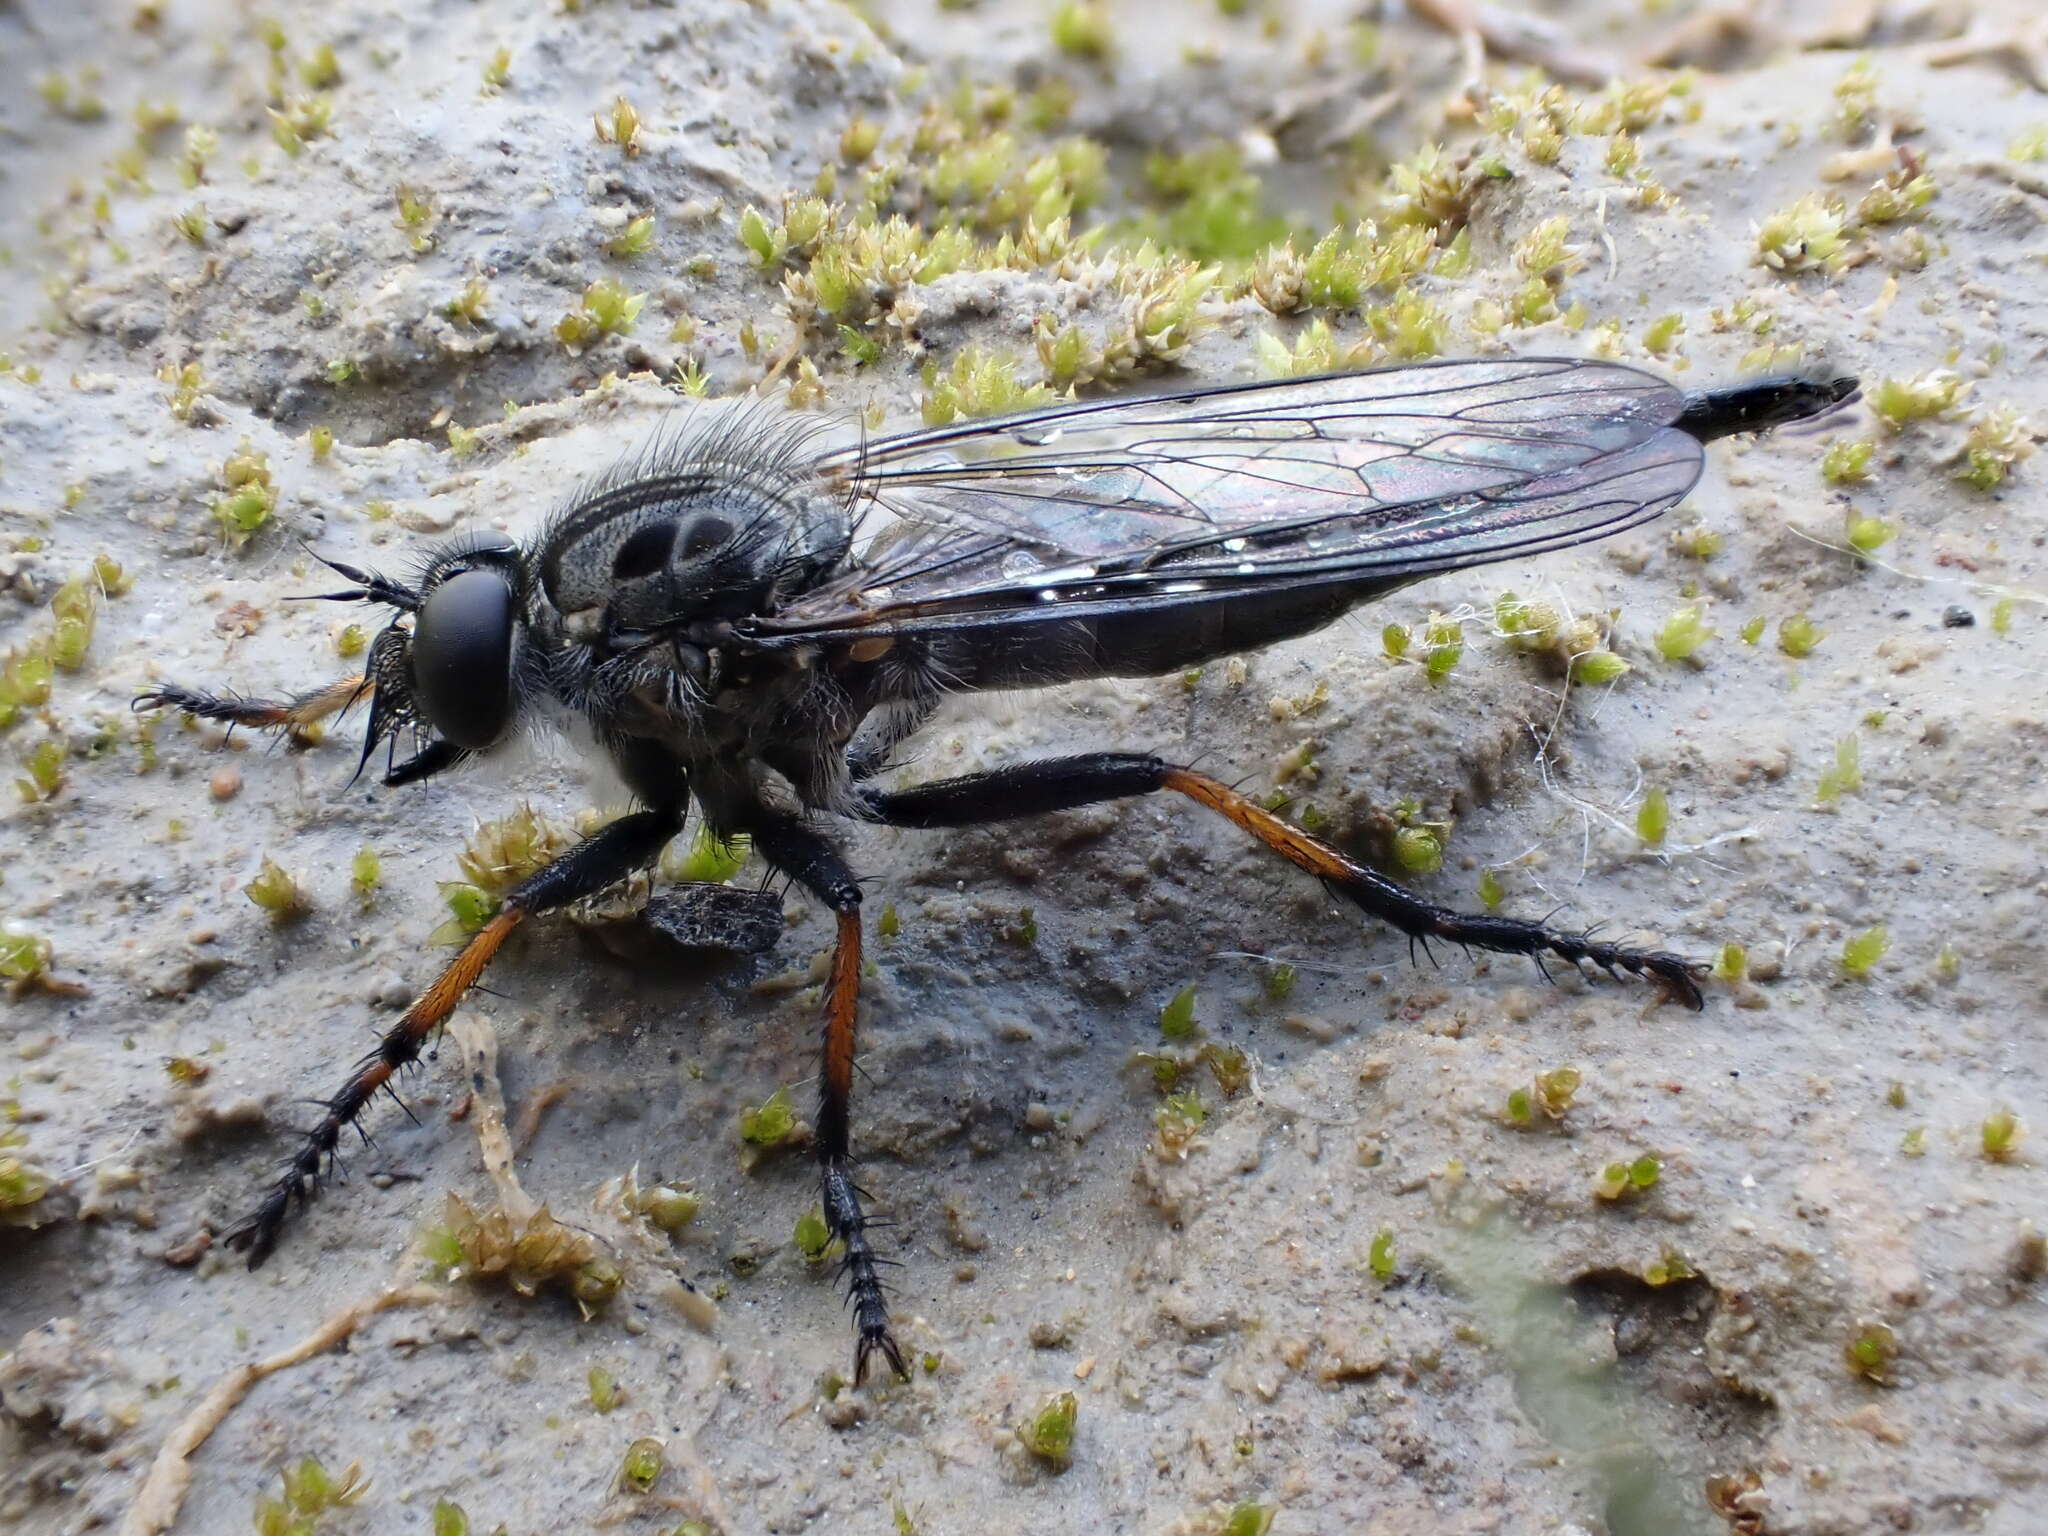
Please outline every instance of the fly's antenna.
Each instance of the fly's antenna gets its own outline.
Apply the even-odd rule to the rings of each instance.
[[[301,540],[301,546],[306,554],[355,585],[346,590],[315,594],[297,594],[287,597],[284,601],[355,601],[379,603],[407,612],[416,612],[422,600],[417,592],[388,578],[321,555]]]

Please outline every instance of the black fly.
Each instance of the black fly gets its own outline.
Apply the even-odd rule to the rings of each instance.
[[[1782,379],[1692,394],[1631,368],[1597,361],[1531,358],[1440,363],[1051,409],[817,453],[804,434],[743,413],[719,415],[596,485],[525,543],[474,539],[437,550],[411,585],[329,562],[352,585],[324,596],[393,608],[361,674],[275,703],[163,685],[136,701],[230,723],[293,730],[369,696],[365,757],[387,747],[386,785],[411,783],[492,750],[546,702],[583,719],[641,803],[522,883],[355,1070],[257,1210],[229,1236],[259,1266],[273,1251],[292,1204],[310,1199],[343,1131],[458,1004],[519,920],[597,893],[656,859],[694,803],[717,835],[749,834],[757,851],[836,914],[817,1133],[825,1216],[843,1257],[858,1333],[857,1380],[878,1352],[903,1372],[853,1174],[849,1131],[862,941],[860,886],[820,816],[930,829],[1022,817],[1165,789],[1206,804],[1413,941],[1430,939],[1648,977],[1692,1008],[1702,1006],[1693,962],[1513,918],[1463,915],[1428,902],[1212,778],[1147,754],[1101,751],[891,791],[874,781],[944,694],[1166,673],[1318,630],[1359,604],[1434,573],[1586,542],[1646,523],[1682,500],[1702,472],[1703,442],[1818,415],[1854,394],[1854,380]]]

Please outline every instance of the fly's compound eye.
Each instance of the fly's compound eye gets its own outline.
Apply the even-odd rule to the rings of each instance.
[[[452,576],[435,587],[419,608],[410,648],[414,701],[422,717],[453,745],[474,751],[488,747],[502,736],[510,720],[515,609],[513,592],[503,573],[488,569],[472,569]]]

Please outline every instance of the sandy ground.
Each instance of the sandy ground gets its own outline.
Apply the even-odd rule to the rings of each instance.
[[[1700,1532],[2037,1531],[2048,1452],[2048,1178],[2024,1128],[2045,1124],[2043,460],[1977,490],[1956,470],[2031,446],[1998,407],[2048,422],[2048,39],[2018,4],[1575,8],[1535,56],[1571,74],[1666,54],[1716,69],[1550,147],[1526,60],[1488,61],[1491,108],[1473,120],[1469,49],[1426,20],[1304,5],[1110,7],[1107,59],[1059,51],[1046,10],[810,3],[63,6],[0,4],[0,653],[42,646],[61,586],[109,554],[134,585],[99,602],[90,648],[6,729],[0,913],[14,956],[47,942],[51,969],[0,1009],[0,1513],[16,1531],[240,1531],[305,1456],[372,1481],[319,1532],[427,1532],[444,1498],[486,1530],[1247,1532]],[[1312,237],[1337,203],[1390,216],[1385,165],[1439,139],[1473,171],[1442,231],[1468,230],[1470,269],[1416,280],[1451,353],[1610,351],[1701,382],[1798,360],[1901,381],[1953,369],[1968,391],[1894,433],[1865,408],[1823,430],[1722,445],[1686,510],[1613,544],[1441,579],[1238,669],[949,705],[904,773],[911,780],[1090,745],[1155,749],[1276,790],[1343,844],[1384,859],[1402,822],[1449,829],[1434,896],[1629,928],[1703,958],[1740,943],[1749,969],[1690,1015],[1649,992],[1449,953],[1430,966],[1189,806],[1136,803],[953,837],[859,830],[847,842],[898,932],[875,943],[855,1124],[875,1209],[890,1216],[910,1383],[843,1389],[850,1345],[830,1279],[791,1239],[814,1185],[800,1151],[743,1162],[738,1115],[783,1085],[807,1105],[826,919],[796,900],[774,955],[704,968],[655,957],[624,927],[537,921],[513,941],[464,1027],[495,1042],[524,1188],[615,1256],[627,1284],[599,1315],[435,1271],[420,1244],[451,1190],[486,1210],[485,1108],[452,1040],[371,1127],[377,1140],[257,1275],[206,1244],[248,1206],[306,1111],[440,962],[428,944],[465,839],[527,800],[561,828],[618,795],[568,744],[545,741],[403,793],[348,785],[352,731],[298,754],[165,723],[144,746],[125,703],[157,678],[290,692],[333,676],[345,613],[281,601],[322,582],[306,551],[396,569],[445,532],[522,530],[689,401],[663,380],[914,422],[924,366],[984,347],[1036,382],[1040,314],[1110,337],[1130,314],[1110,252],[932,277],[860,324],[866,365],[741,243],[741,212],[812,190],[874,123],[876,161],[933,158],[910,137],[961,80],[1013,88],[1018,144],[1089,135],[1109,148],[1097,221],[1144,204],[1143,155],[1222,139]],[[1255,377],[1322,320],[1345,345],[1371,333],[1356,305],[1272,315],[1235,268],[1205,293],[1189,338],[1140,359],[1171,382]],[[1232,1097],[1196,1069],[1207,1117],[1190,1139],[1158,1131],[1159,1012],[1190,984],[1203,1037],[1248,1052],[1253,1079]],[[1626,676],[1576,687],[1490,632],[1504,588],[1607,623]],[[1856,206],[1901,160],[1936,193],[1894,222],[1820,220],[1762,264],[1758,226],[1811,194]],[[1461,614],[1466,650],[1442,683],[1383,655],[1379,626]],[[674,1241],[594,1195],[633,1168],[702,1197]],[[240,548],[213,515],[235,456],[265,455],[276,506]],[[630,331],[565,347],[556,326],[606,276],[648,299]],[[1079,1402],[1069,1467],[1034,1457],[1019,1432],[1058,1391]],[[301,882],[311,911],[280,928],[242,893],[267,856]],[[237,1373],[383,1296],[347,1340],[259,1379]],[[1583,1079],[1569,1110],[1516,1125],[1510,1096],[1565,1065]],[[1532,275],[1525,242],[1559,216],[1578,259]],[[621,1488],[621,1459],[644,1436],[664,1446],[652,1492]],[[1687,606],[1717,635],[1685,662],[1656,643]],[[1872,442],[1867,480],[1825,480],[1823,453]],[[1649,1157],[1654,1184],[1601,1200],[1603,1169]],[[221,1384],[247,1389],[200,1444],[191,1417]],[[1652,790],[1670,806],[1661,847],[1637,834]],[[675,1305],[679,1277],[718,1297],[715,1319]],[[624,94],[643,124],[626,155],[611,110]],[[372,899],[349,883],[361,848],[382,862]],[[1821,638],[1797,658],[1780,641],[1803,615]],[[593,1367],[624,1390],[599,1411]]]

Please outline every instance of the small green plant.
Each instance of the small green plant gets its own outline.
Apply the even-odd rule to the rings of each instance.
[[[1397,1262],[1394,1235],[1390,1227],[1380,1227],[1369,1244],[1368,1265],[1373,1275],[1382,1282],[1391,1279],[1395,1272]]]
[[[1594,1191],[1596,1198],[1609,1202],[1617,1201],[1626,1196],[1641,1193],[1657,1186],[1661,1176],[1661,1163],[1653,1156],[1645,1155],[1628,1162],[1613,1162],[1605,1165],[1595,1182]]]
[[[1787,656],[1797,659],[1810,655],[1826,634],[1806,614],[1802,613],[1781,620],[1778,630],[1778,649]]]
[[[264,856],[258,874],[242,888],[248,899],[268,915],[273,924],[282,925],[297,921],[311,909],[310,898],[297,880],[269,857]]]
[[[1161,1038],[1171,1041],[1185,1041],[1194,1038],[1200,1029],[1195,1016],[1197,989],[1194,984],[1189,984],[1176,993],[1162,1008],[1157,1019]]]
[[[1880,1385],[1889,1384],[1899,1353],[1899,1347],[1893,1330],[1884,1323],[1866,1325],[1845,1345],[1844,1354],[1845,1362],[1851,1373]]]
[[[2010,1109],[2001,1107],[1983,1121],[1980,1134],[1980,1143],[1983,1156],[1988,1160],[1996,1162],[2009,1162],[2016,1156],[2018,1145],[2024,1134],[2024,1127],[2018,1116]]]
[[[1075,1393],[1068,1391],[1050,1395],[1040,1407],[1017,1431],[1019,1440],[1029,1454],[1057,1470],[1063,1470],[1071,1464],[1078,1416],[1079,1402]]]
[[[1852,484],[1864,482],[1872,477],[1871,462],[1877,445],[1870,439],[1837,439],[1830,442],[1823,453],[1820,466],[1822,477],[1831,484]]]
[[[740,1119],[739,1130],[742,1141],[750,1147],[765,1151],[782,1145],[793,1134],[796,1124],[796,1113],[787,1087],[779,1087],[761,1105],[743,1110]]]
[[[1661,627],[1655,640],[1656,650],[1666,661],[1693,661],[1701,646],[1714,637],[1716,632],[1708,627],[1703,617],[1703,610],[1696,604],[1678,609]]]
[[[654,1488],[665,1470],[665,1455],[663,1442],[651,1437],[643,1437],[632,1442],[622,1460],[619,1481],[622,1490],[635,1495],[644,1495]]]
[[[1091,0],[1067,0],[1055,12],[1050,26],[1053,45],[1061,52],[1075,58],[1100,61],[1109,55],[1114,45],[1114,38],[1106,7]]]
[[[1866,929],[1847,940],[1841,953],[1841,966],[1846,975],[1857,980],[1866,979],[1890,946],[1886,925],[1879,924]]]

